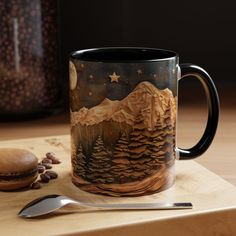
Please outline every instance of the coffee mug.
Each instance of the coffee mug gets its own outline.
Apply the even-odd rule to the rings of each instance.
[[[219,113],[219,101],[215,85],[207,72],[198,66],[190,64],[179,65],[179,57],[175,52],[167,50],[148,48],[98,48],[94,49],[82,50],[72,53],[69,61],[70,79],[71,142],[72,158],[72,182],[81,189],[93,193],[114,196],[137,196],[155,193],[166,189],[173,185],[175,178],[175,159],[185,160],[192,159],[199,156],[205,152],[212,142],[217,128]],[[183,149],[176,147],[176,123],[178,88],[178,81],[189,76],[193,76],[199,80],[204,88],[208,104],[208,120],[203,136],[196,145],[188,149]]]

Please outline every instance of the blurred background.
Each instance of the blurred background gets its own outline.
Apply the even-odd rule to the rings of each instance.
[[[67,61],[69,53],[74,50],[85,48],[109,46],[132,46],[151,47],[169,49],[178,52],[180,56],[180,63],[190,62],[203,67],[212,77],[216,84],[220,97],[222,106],[230,106],[233,108],[236,104],[236,99],[233,99],[236,88],[235,68],[236,40],[236,35],[234,31],[236,19],[235,8],[235,2],[231,0],[222,3],[222,1],[207,1],[203,0],[193,1],[181,0],[183,1],[166,1],[148,0],[144,1],[126,0],[113,1],[105,0],[96,1],[88,0],[84,1],[76,0],[67,1],[61,0],[61,8],[62,64],[64,77],[67,78]],[[204,103],[204,99],[203,92],[198,82],[193,79],[190,79],[180,82],[180,102],[185,104]]]
[[[53,63],[49,68],[50,60],[46,61],[42,69],[48,75],[48,68],[58,69],[59,73],[57,83],[63,86],[63,104],[64,108],[63,112],[55,116],[47,116],[38,120],[32,120],[31,124],[43,135],[48,135],[48,129],[44,130],[40,127],[44,124],[64,124],[66,128],[69,122],[68,95],[68,60],[70,52],[84,48],[118,46],[133,46],[163,48],[178,52],[180,57],[180,63],[190,62],[203,67],[213,78],[219,93],[221,103],[222,115],[224,110],[231,111],[235,109],[236,101],[234,94],[236,90],[235,68],[236,38],[234,31],[236,19],[234,0],[229,0],[225,2],[200,0],[196,1],[164,1],[148,0],[144,1],[126,0],[113,1],[109,0],[92,1],[72,0],[68,1],[64,0],[52,1],[38,0],[29,6],[33,2],[26,0],[9,1],[4,0],[0,1],[0,19],[0,23],[10,15],[2,10],[4,5],[8,10],[13,8],[12,2],[24,3],[21,9],[28,9],[31,21],[35,25],[35,15],[41,9],[47,9],[38,16],[39,21],[48,32],[54,32],[49,35],[50,40],[46,37],[44,44],[48,46],[48,42],[53,41],[53,37],[57,36],[60,43],[52,47],[45,47],[44,52],[59,58],[59,64]],[[179,82],[179,119],[181,128],[181,120],[188,119],[185,115],[187,110],[197,108],[198,118],[204,129],[207,117],[205,95],[200,83],[193,78],[189,78]],[[2,133],[1,139],[23,137],[29,137],[32,133],[29,127],[29,134],[25,132],[27,125],[24,121],[13,123],[19,128],[14,133],[9,132],[8,117],[4,122],[0,123],[0,129]],[[45,95],[41,94],[39,90],[32,94],[32,98],[41,98],[43,105],[45,96],[49,104],[53,104],[58,91],[52,88],[55,81],[50,78],[56,75],[56,69],[49,78],[45,77],[45,81],[51,81],[47,88],[43,87]],[[59,134],[65,131],[62,126],[55,128],[54,134]],[[27,74],[29,82],[35,75],[32,70]],[[53,31],[52,25],[56,26],[55,18],[58,23],[58,31]],[[2,54],[9,54],[1,44]],[[31,42],[30,37],[36,38],[35,34],[30,34],[27,42]],[[32,64],[31,68],[38,68]],[[37,87],[41,84],[35,86],[33,83],[32,87]],[[38,4],[38,10],[34,7]],[[54,54],[49,51],[53,49]],[[1,96],[3,100],[5,96]]]

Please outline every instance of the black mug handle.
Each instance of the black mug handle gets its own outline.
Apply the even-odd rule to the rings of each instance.
[[[181,79],[185,78],[189,76],[193,76],[199,80],[204,88],[207,100],[208,108],[208,119],[206,127],[204,132],[201,138],[197,144],[189,149],[185,149],[177,148],[177,154],[180,160],[187,160],[195,158],[203,154],[208,148],[212,142],[216,132],[218,124],[219,114],[219,106],[220,108],[218,94],[214,83],[209,75],[205,70],[198,66],[191,64],[180,64],[181,74]]]

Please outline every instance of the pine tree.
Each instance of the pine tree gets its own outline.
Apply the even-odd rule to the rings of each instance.
[[[175,156],[174,145],[175,147],[175,119],[173,122],[173,118],[171,112],[171,106],[173,106],[173,103],[172,105],[170,100],[169,102],[169,106],[166,110],[164,114],[165,123],[166,125],[163,129],[164,132],[163,137],[164,143],[162,147],[162,151],[165,152],[165,162],[166,164],[170,164],[173,163]]]
[[[111,167],[112,172],[114,175],[115,181],[122,183],[127,182],[129,179],[131,170],[130,166],[129,155],[130,157],[129,150],[129,146],[128,148],[129,143],[128,141],[125,133],[123,133],[116,143],[115,148],[113,153],[112,168]]]
[[[158,124],[154,127],[156,128],[151,132],[150,138],[150,142],[149,149],[151,153],[151,157],[156,161],[154,161],[155,165],[159,165],[164,163],[164,160],[165,154],[162,149],[165,142],[164,141],[163,135],[164,133],[163,129],[162,129],[160,124]],[[159,166],[154,166],[152,167],[156,168]]]
[[[75,174],[83,178],[86,178],[86,158],[84,154],[83,153],[82,146],[80,143],[77,149],[76,157],[75,157],[73,165],[74,165],[74,170]]]
[[[171,110],[170,103],[163,115],[159,120],[156,125],[154,130],[152,132],[150,137],[151,137],[149,149],[152,153],[151,156],[155,161],[156,165],[165,164],[167,164],[171,158],[174,154],[173,149],[174,151],[174,144],[175,140],[174,135],[174,128],[171,119]]]
[[[130,134],[130,145],[129,143],[130,157],[133,159],[137,159],[141,157],[147,156],[149,154],[148,147],[148,137],[145,135],[146,129],[143,118],[141,115],[137,117],[135,123],[133,127],[133,131]]]
[[[134,180],[140,180],[144,178],[148,173],[150,169],[148,165],[148,163],[152,160],[150,156],[150,152],[148,148],[149,145],[148,132],[145,126],[143,116],[142,118],[141,113],[137,118],[133,127],[133,131],[130,134],[130,142],[129,146],[130,156],[130,160],[132,169],[131,178]]]
[[[76,146],[72,141],[71,146],[71,160],[73,171],[75,170],[76,162],[77,164],[76,159]]]
[[[94,183],[109,183],[113,181],[113,177],[110,172],[111,164],[111,153],[107,150],[101,137],[102,136],[98,136],[98,137],[93,148],[93,149],[90,160],[89,161],[88,172],[88,176],[87,174],[89,180]]]
[[[121,137],[120,138],[117,142],[114,150],[114,158],[129,158],[130,154],[129,156],[129,150],[128,146],[129,142],[128,141],[125,133],[122,133]]]

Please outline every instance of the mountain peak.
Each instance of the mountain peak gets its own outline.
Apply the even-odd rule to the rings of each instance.
[[[89,109],[85,108],[80,109],[78,112],[72,112],[72,125],[80,124],[81,125],[94,125],[99,123],[103,121],[115,121],[119,123],[123,122],[133,127],[135,121],[138,117],[142,116],[143,121],[147,129],[153,130],[157,122],[163,121],[165,113],[168,110],[170,113],[170,118],[172,122],[175,122],[175,110],[176,108],[175,103],[175,99],[172,93],[168,88],[163,90],[158,89],[150,82],[145,81],[138,84],[132,92],[126,97],[120,101],[117,100],[113,101],[107,98],[106,98],[98,105],[94,107]]]
[[[168,97],[173,96],[172,91],[170,89],[166,88],[162,90],[157,88],[151,83],[147,81],[144,81],[140,83],[135,87],[134,91],[137,90],[143,90],[141,91],[146,92],[153,95],[154,97],[161,96],[166,96]]]
[[[147,81],[142,81],[144,82],[141,82],[136,86],[134,90],[141,88],[151,89],[154,88],[152,89],[157,89],[152,83]]]
[[[107,98],[106,98],[99,104],[102,105],[107,105],[112,103],[116,101],[117,100],[113,101]]]

